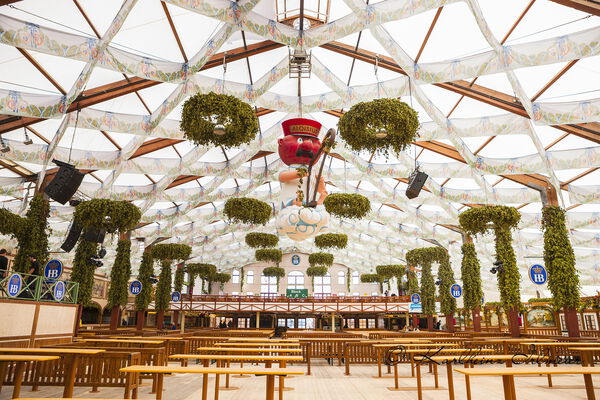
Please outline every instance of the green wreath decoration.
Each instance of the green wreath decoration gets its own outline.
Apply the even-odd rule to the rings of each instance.
[[[383,98],[365,102],[361,102],[353,106],[339,119],[338,128],[341,136],[351,149],[358,152],[365,151],[381,153],[387,156],[390,150],[397,152],[404,150],[415,139],[419,125],[418,113],[405,103],[398,99],[388,98]]]
[[[128,300],[128,284],[131,272],[131,262],[130,258],[131,252],[131,241],[128,239],[122,239],[118,241],[116,255],[114,264],[111,270],[110,281],[108,296],[108,306],[110,307],[127,305]]]
[[[205,291],[205,281],[209,281],[211,277],[217,273],[217,268],[214,264],[198,263],[191,263],[187,265],[187,269],[189,280],[190,291],[193,291],[194,283],[196,276],[200,277],[202,281],[202,285],[201,292],[204,293]]]
[[[279,239],[277,235],[265,233],[252,232],[245,235],[245,241],[248,246],[252,248],[269,248],[276,247],[278,243]]]
[[[376,268],[377,274],[381,276],[386,279],[395,278],[393,277],[399,278],[404,275],[405,271],[406,271],[406,267],[402,265],[377,265]]]
[[[99,244],[80,239],[77,245],[73,262],[73,267],[70,280],[79,283],[77,303],[81,305],[86,306],[93,303],[91,301],[94,282],[94,272],[96,268],[94,265],[90,265],[89,261],[97,253],[98,245]]]
[[[309,255],[309,263],[311,267],[314,266],[330,266],[333,264],[334,258],[333,254],[321,252],[317,252],[319,253],[313,253]]]
[[[282,261],[282,254],[281,250],[277,249],[259,249],[255,251],[255,257],[257,261],[272,262],[278,264]]]
[[[265,267],[262,272],[264,276],[275,277],[280,278],[285,277],[285,269],[280,267]]]
[[[272,208],[266,203],[253,198],[229,198],[224,205],[224,214],[231,222],[238,223],[259,224],[264,225],[268,222],[271,216]]]
[[[342,249],[346,248],[348,241],[348,236],[345,234],[336,234],[331,233],[327,234],[323,234],[316,236],[314,240],[317,247],[321,249],[326,248],[335,248]]]
[[[211,92],[206,94],[199,93],[186,100],[183,106],[180,128],[187,139],[198,145],[208,146],[212,145],[227,148],[235,147],[249,143],[254,139],[259,128],[256,114],[250,105],[233,96]],[[220,125],[224,134],[220,135],[215,133],[215,127]]]
[[[359,194],[338,193],[334,194],[331,194],[326,197],[323,203],[327,212],[332,215],[336,216],[340,218],[357,219],[364,218],[371,210],[370,202],[366,197]]]
[[[159,260],[184,260],[190,257],[191,252],[191,248],[189,245],[181,244],[157,244],[152,246],[152,255],[154,259]]]
[[[91,228],[102,229],[109,233],[121,232],[125,232],[134,228],[141,218],[141,211],[135,204],[125,201],[117,201],[106,199],[94,199],[82,202],[75,207],[74,218],[76,224],[86,230]]]
[[[211,282],[218,282],[220,286],[220,290],[223,291],[224,287],[224,284],[230,281],[231,277],[231,275],[227,273],[224,273],[218,272],[212,276],[211,277]]]
[[[326,276],[328,272],[328,267],[324,266],[312,266],[308,268],[307,268],[306,272],[307,276],[312,277],[317,277],[315,276],[321,277]]]

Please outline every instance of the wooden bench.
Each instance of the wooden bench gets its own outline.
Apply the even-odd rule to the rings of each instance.
[[[304,375],[303,371],[299,369],[287,368],[227,368],[193,367],[169,366],[165,367],[139,366],[131,366],[121,369],[120,371],[128,374],[130,380],[136,381],[136,374],[143,373],[152,373],[158,375],[158,382],[156,396],[157,400],[162,400],[163,376],[166,373],[184,373],[203,374],[202,389],[202,400],[207,400],[208,388],[208,374],[216,374],[215,385],[215,398],[218,398],[219,384],[219,375],[228,374],[240,374],[244,373],[252,375],[266,375],[266,400],[274,400],[275,384],[275,376],[300,375]],[[132,399],[137,399],[137,388],[134,388],[132,395]],[[129,398],[127,394],[125,397]]]
[[[509,378],[520,375],[530,375],[549,374],[553,375],[576,374],[582,374],[584,378],[585,387],[588,400],[596,400],[591,374],[600,374],[600,367],[534,367],[516,368],[483,368],[479,369],[469,368],[455,368],[454,371],[461,373],[467,376],[501,376],[503,381],[504,400],[516,400],[516,391]]]

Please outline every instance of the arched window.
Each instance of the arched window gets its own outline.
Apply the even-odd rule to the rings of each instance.
[[[288,275],[287,288],[290,289],[304,289],[304,275],[302,272],[298,271],[291,271]]]
[[[240,272],[238,269],[234,269],[232,272],[232,283],[237,284],[240,282]]]
[[[328,272],[325,276],[321,277],[318,276],[314,277],[314,295],[318,296],[329,295],[331,294],[331,277]]]
[[[352,284],[359,284],[359,273],[357,271],[353,271],[355,272],[352,272]]]
[[[346,283],[346,275],[345,271],[339,271],[337,275],[338,275],[338,282],[336,282],[340,285],[345,285]]]
[[[261,275],[261,296],[276,296],[277,294],[277,278],[273,276],[269,276]]]
[[[249,284],[253,284],[254,282],[254,271],[248,271],[247,274],[246,283]]]

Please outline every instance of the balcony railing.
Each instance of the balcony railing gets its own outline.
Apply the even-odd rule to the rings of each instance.
[[[181,298],[181,302],[281,302],[304,303],[395,303],[406,303],[410,302],[409,296],[352,296],[324,295],[310,296],[306,298],[291,298],[281,295],[229,295],[225,294],[221,295],[196,295],[182,294]]]
[[[0,279],[0,299],[10,299],[29,300],[45,302],[58,302],[66,304],[77,304],[79,284],[77,282],[62,280],[48,279],[42,276],[13,273],[9,273]]]

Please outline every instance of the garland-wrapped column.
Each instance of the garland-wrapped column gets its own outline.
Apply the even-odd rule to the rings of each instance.
[[[123,234],[117,244],[117,252],[114,264],[111,270],[109,291],[108,296],[109,301],[108,306],[112,308],[111,312],[110,329],[117,330],[120,320],[120,315],[121,307],[127,305],[128,295],[128,284],[131,273],[131,262],[130,258],[131,250],[131,242],[129,238],[129,234]]]
[[[569,337],[579,337],[580,333],[577,312],[580,301],[580,292],[579,277],[576,269],[574,252],[569,239],[569,235],[565,220],[566,214],[564,210],[556,206],[545,206],[542,211],[542,228],[544,232],[544,260],[548,273],[548,287],[553,296],[553,302],[556,309],[563,308]]]
[[[455,283],[454,275],[450,263],[449,253],[444,249],[439,247],[437,249],[439,254],[437,258],[440,265],[438,271],[438,277],[440,281],[439,289],[440,307],[441,312],[445,315],[446,321],[446,327],[449,332],[454,332],[454,314],[456,311],[456,299],[451,295],[450,290],[451,286]]]
[[[474,332],[481,332],[481,319],[480,310],[483,293],[481,285],[481,270],[475,247],[470,236],[464,235],[464,242],[461,249],[463,257],[461,267],[461,274],[463,285],[463,295],[464,309],[471,310],[473,321]]]
[[[84,307],[91,303],[93,283],[94,283],[94,273],[96,266],[90,264],[90,260],[97,252],[98,244],[90,242],[82,238],[78,241],[73,262],[73,267],[70,279],[75,282],[79,283],[78,300],[78,304]]]
[[[181,295],[183,286],[184,280],[184,265],[183,263],[179,263],[176,270],[174,280],[174,290],[180,293]],[[178,324],[179,324],[179,312],[177,309],[173,314],[173,323]]]
[[[411,295],[419,292],[419,284],[418,279],[414,270],[414,265],[410,266],[409,264],[407,272],[407,286],[408,294]],[[419,316],[416,314],[412,314],[412,323],[413,329],[419,325]]]
[[[141,331],[143,330],[145,319],[145,314],[151,301],[152,293],[152,283],[149,278],[154,274],[154,269],[153,265],[154,261],[152,256],[151,247],[149,246],[144,249],[138,275],[138,279],[142,285],[142,289],[135,299],[135,304],[137,312],[136,319],[136,330]]]

